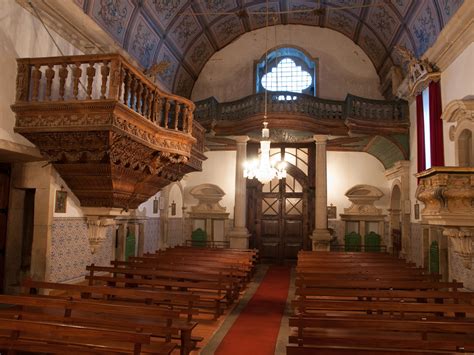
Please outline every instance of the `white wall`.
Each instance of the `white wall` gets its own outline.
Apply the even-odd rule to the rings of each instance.
[[[202,172],[197,172],[189,174],[184,178],[185,186],[185,205],[188,211],[190,210],[190,206],[197,205],[198,201],[191,196],[188,192],[195,186],[206,183],[214,184],[220,187],[226,194],[223,198],[220,203],[224,207],[226,207],[226,212],[230,213],[229,218],[232,219],[234,214],[235,179],[235,171],[236,151],[209,151],[204,154],[209,158],[203,162]]]
[[[443,110],[452,101],[462,99],[469,96],[474,97],[474,43],[471,43],[463,52],[463,53],[454,60],[441,74],[441,90]],[[444,122],[443,128],[445,159],[445,166],[455,166],[455,144],[449,138],[449,129],[453,124]]]
[[[15,102],[16,82],[17,67],[16,59],[26,57],[58,56],[60,53],[38,19],[34,17],[20,6],[13,0],[0,0],[0,66],[1,70],[0,81],[0,140],[4,140],[28,146],[33,146],[29,141],[20,135],[13,132],[15,121],[14,113],[10,110],[10,105]],[[54,32],[50,31],[61,49],[65,55],[83,54]]]
[[[327,170],[328,192],[328,205],[332,204],[337,206],[337,213],[339,218],[339,214],[344,213],[344,208],[350,207],[351,203],[345,195],[348,190],[354,186],[360,184],[366,184],[374,186],[381,190],[385,195],[375,203],[375,206],[383,209],[383,213],[386,213],[390,203],[390,184],[387,180],[384,174],[385,170],[381,162],[367,153],[361,152],[333,152],[331,151],[327,153]]]
[[[338,32],[325,28],[297,25],[278,25],[268,29],[268,49],[278,46],[289,45],[300,47],[319,60],[318,96],[322,98],[343,100],[348,93],[368,98],[383,99],[379,89],[379,78],[372,63],[363,50],[347,37]],[[236,100],[254,93],[254,61],[260,60],[265,53],[266,47],[266,29],[260,29],[245,34],[226,47],[214,54],[206,64],[201,72],[193,90],[192,99],[196,101],[212,96],[221,102]]]
[[[159,200],[161,194],[159,191],[158,193],[151,197],[146,201],[139,206],[137,210],[137,215],[146,217],[150,217],[155,218],[160,217],[160,207],[158,204],[158,209],[157,213],[153,213],[153,206],[155,198]]]

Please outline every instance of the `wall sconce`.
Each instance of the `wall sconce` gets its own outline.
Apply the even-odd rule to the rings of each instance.
[[[176,215],[176,204],[174,200],[173,199],[173,203],[172,201],[170,208],[171,206],[171,215],[174,216]]]

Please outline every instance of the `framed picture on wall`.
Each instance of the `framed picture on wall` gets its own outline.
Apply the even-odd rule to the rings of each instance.
[[[337,207],[332,204],[329,206],[327,206],[327,218],[330,219],[336,219],[337,217]]]
[[[156,197],[153,201],[153,214],[157,214],[159,209],[159,201]]]
[[[55,208],[54,212],[57,213],[66,213],[67,193],[67,191],[62,190],[58,190],[56,191],[55,202]]]

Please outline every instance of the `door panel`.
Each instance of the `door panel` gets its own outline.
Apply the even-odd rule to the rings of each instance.
[[[283,157],[287,162],[287,177],[280,180],[275,179],[266,184],[261,184],[255,179],[247,181],[247,201],[248,205],[247,218],[247,226],[252,235],[250,242],[251,246],[258,249],[262,259],[279,263],[289,259],[295,260],[299,251],[310,247],[309,233],[312,231],[314,219],[314,208],[307,208],[314,203],[314,187],[315,177],[314,164],[310,164],[315,158],[314,144],[272,144],[271,154],[273,158],[279,159]],[[258,145],[249,145],[247,151],[250,159],[258,157]]]
[[[262,237],[267,238],[278,238],[279,236],[279,220],[262,220]]]

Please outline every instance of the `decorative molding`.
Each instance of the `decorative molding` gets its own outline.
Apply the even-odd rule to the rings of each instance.
[[[181,179],[187,172],[199,170],[204,159],[203,150],[204,129],[193,120],[194,103],[184,98],[162,92],[139,71],[117,54],[80,56],[18,59],[19,69],[17,80],[17,101],[11,107],[16,114],[15,132],[20,133],[36,145],[42,154],[55,168],[80,201],[82,207],[115,207],[127,210],[136,208],[170,182]],[[86,86],[79,87],[79,79],[83,71],[87,74]],[[26,66],[32,74],[26,76],[22,66]],[[68,75],[71,75],[71,87],[66,86]],[[41,81],[43,73],[52,80]],[[94,65],[99,66],[101,75],[97,75]],[[188,165],[189,157],[193,157],[192,165]],[[53,81],[56,71],[59,76]]]
[[[191,212],[189,212],[189,218],[202,218],[225,219],[230,215],[226,212],[226,208],[220,205],[219,201],[220,202],[225,194],[225,193],[219,186],[212,184],[202,184],[192,188],[189,193],[193,197],[198,200],[198,205],[191,207]]]
[[[474,121],[474,99],[462,99],[460,100],[454,100],[449,103],[445,107],[441,116],[441,118],[447,122],[455,122],[459,123],[462,121],[467,120]]]
[[[443,233],[444,236],[448,237],[451,242],[452,247],[454,252],[458,254],[463,259],[463,263],[466,268],[470,269],[472,268],[473,248],[474,228],[465,228],[461,227],[459,228],[444,228]]]
[[[469,0],[465,0],[459,9],[454,14],[446,25],[438,35],[437,39],[433,45],[424,53],[423,58],[435,63],[439,70],[444,71],[470,44],[474,42],[474,2]]]
[[[385,177],[389,180],[390,180],[404,176],[407,176],[409,173],[410,161],[406,160],[402,160],[404,161],[398,161],[390,168],[385,170]]]
[[[88,235],[89,242],[91,247],[91,251],[93,255],[99,248],[102,244],[107,238],[107,232],[109,227],[115,225],[115,221],[113,218],[101,217],[96,216],[94,217],[87,217]]]
[[[397,94],[399,97],[412,99],[415,97],[428,87],[431,82],[439,81],[441,74],[432,63],[425,59],[417,59],[413,53],[403,46],[396,46],[395,48],[400,56],[407,64],[409,73],[398,89]]]
[[[377,201],[384,196],[383,192],[377,188],[373,186],[369,185],[356,185],[349,189],[345,194],[351,202],[353,204],[348,208],[344,208],[344,215],[341,214],[341,217],[349,215],[360,216],[379,216],[382,214],[382,210],[374,206],[375,201]]]
[[[474,167],[434,167],[430,169],[415,175],[419,180],[419,184],[416,193],[416,198],[424,203],[425,207],[421,212],[422,222],[427,224],[447,226],[466,226],[474,227]]]

